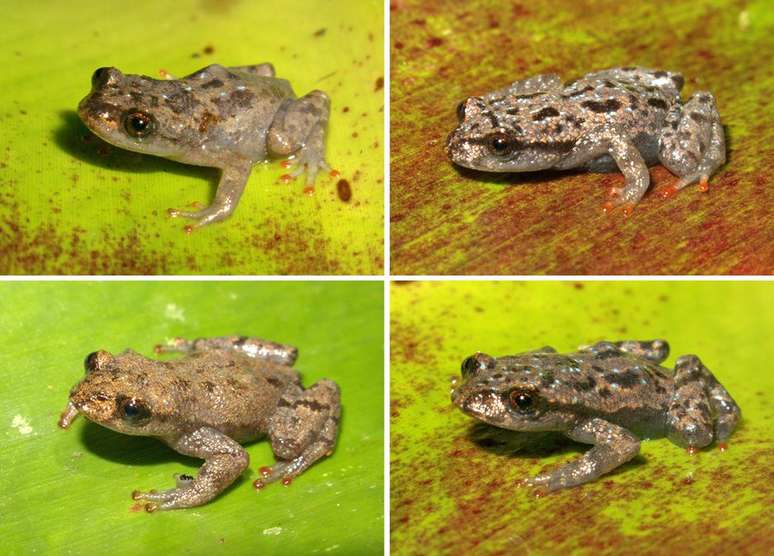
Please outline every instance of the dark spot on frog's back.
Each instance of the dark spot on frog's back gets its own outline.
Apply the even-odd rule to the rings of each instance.
[[[551,386],[554,382],[555,378],[553,372],[547,371],[542,373],[540,377],[542,387],[547,387]]]
[[[678,74],[673,74],[671,78],[677,89],[679,91],[683,88],[684,84],[684,79],[682,75]]]
[[[658,78],[662,78],[667,76],[667,72],[660,70],[658,71],[656,71],[653,75]]]
[[[605,387],[598,389],[597,392],[601,398],[609,398],[613,395],[612,394],[609,388]]]
[[[604,375],[605,380],[611,384],[617,384],[623,388],[630,388],[639,383],[640,377],[638,373],[628,370],[622,373],[609,373]]]
[[[236,90],[231,93],[230,97],[233,102],[237,106],[241,108],[249,108],[252,104],[253,100],[255,99],[255,95],[250,91],[246,89],[241,90]]]
[[[593,389],[596,385],[596,380],[591,376],[587,376],[585,381],[580,381],[574,386],[581,391],[588,391]]]
[[[536,113],[532,117],[533,121],[540,121],[545,119],[559,116],[559,111],[555,108],[549,106],[542,109]]]
[[[598,101],[585,101],[581,103],[582,107],[597,113],[605,113],[614,112],[620,109],[622,105],[617,99],[608,99],[602,102]]]
[[[182,90],[170,95],[165,98],[165,103],[171,110],[177,114],[182,113],[188,113],[192,111],[195,102],[191,93],[187,91]]]
[[[223,82],[218,79],[214,79],[200,86],[204,89],[206,89],[219,88],[223,86]]]
[[[246,389],[245,385],[243,383],[236,379],[232,377],[231,377],[227,379],[227,383],[235,390],[237,390],[242,391]]]
[[[693,120],[698,123],[703,123],[707,121],[706,117],[703,115],[697,112],[690,112],[689,117]]]
[[[309,408],[313,411],[317,411],[328,410],[329,406],[318,402],[314,400],[304,399],[299,399],[292,404],[293,407],[297,407],[301,406]]]
[[[582,95],[595,89],[591,86],[586,86],[586,87],[579,90],[575,91],[574,92],[562,95],[563,98],[570,98]]]
[[[201,387],[208,392],[212,393],[215,389],[215,384],[209,381],[205,381],[201,383],[200,382]]]
[[[285,382],[278,378],[273,376],[270,376],[266,378],[266,382],[272,386],[276,388],[279,388],[285,385]]]
[[[657,98],[649,98],[647,102],[650,106],[664,110],[667,110],[668,106],[667,104],[664,100]]]

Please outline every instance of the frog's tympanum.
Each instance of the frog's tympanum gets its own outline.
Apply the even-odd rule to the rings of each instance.
[[[673,372],[659,365],[668,355],[668,345],[664,340],[611,342],[603,341],[569,354],[558,354],[551,346],[517,355],[496,358],[479,352],[462,362],[462,380],[452,391],[452,401],[465,413],[487,424],[516,431],[558,431],[575,441],[593,445],[583,456],[555,470],[527,479],[523,483],[548,491],[579,485],[593,480],[635,457],[639,453],[640,439],[667,436],[672,442],[693,452],[717,440],[722,449],[741,416],[740,409],[726,390],[695,355],[687,355],[677,358]]]
[[[92,90],[79,104],[78,113],[90,130],[112,145],[136,152],[155,155],[187,164],[220,168],[222,174],[213,203],[203,210],[191,212],[170,209],[170,215],[195,219],[199,226],[225,219],[234,211],[255,163],[273,158],[292,157],[297,166],[292,176],[307,172],[307,183],[312,183],[320,170],[326,169],[324,142],[331,101],[323,91],[315,90],[300,98],[296,97],[288,81],[275,77],[274,67],[269,63],[251,66],[225,67],[217,64],[208,66],[184,78],[175,80],[158,80],[139,75],[125,75],[113,67],[97,68],[92,77]]]
[[[685,81],[680,74],[634,67],[623,67],[594,72],[564,85],[557,74],[545,74],[515,82],[506,88],[468,99],[458,106],[459,126],[448,138],[447,153],[453,162],[463,167],[492,172],[520,172],[541,170],[578,168],[594,171],[622,171],[626,186],[610,190],[612,200],[605,206],[623,205],[627,211],[642,198],[649,186],[648,166],[660,162],[681,179],[664,191],[665,197],[696,181],[706,191],[708,178],[725,162],[725,139],[714,97],[710,92],[697,92],[684,105],[679,95]]]
[[[331,380],[321,380],[306,390],[302,387],[299,374],[292,367],[297,355],[295,348],[245,336],[188,340],[177,338],[170,346],[157,346],[157,352],[183,352],[185,356],[176,360],[162,361],[151,359],[131,350],[115,355],[102,351],[93,352],[85,358],[85,377],[71,390],[68,404],[59,421],[61,428],[67,428],[80,412],[95,423],[125,434],[157,437],[179,453],[205,460],[196,477],[178,474],[176,488],[160,492],[133,492],[133,498],[147,502],[146,510],[183,508],[201,505],[214,498],[240,476],[248,466],[249,456],[240,444],[267,435],[277,460],[274,466],[261,469],[262,478],[256,486],[282,479],[287,484],[316,461],[332,453],[337,435],[340,412],[339,387]]]

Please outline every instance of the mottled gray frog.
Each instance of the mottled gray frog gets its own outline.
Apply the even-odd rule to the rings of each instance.
[[[725,162],[725,139],[714,97],[710,92],[696,92],[684,106],[679,95],[685,81],[680,74],[634,67],[623,67],[594,72],[564,85],[557,74],[545,74],[514,82],[510,86],[481,96],[469,98],[458,106],[459,127],[447,138],[447,154],[453,162],[463,167],[492,172],[515,172],[577,168],[601,172],[619,169],[625,176],[625,187],[610,190],[611,200],[605,206],[606,211],[620,204],[628,214],[650,186],[648,166],[660,162],[680,178],[676,184],[664,190],[665,197],[699,180],[701,190],[706,190],[709,177]]]
[[[97,69],[92,76],[92,91],[79,104],[78,113],[89,129],[108,143],[127,150],[154,155],[189,164],[219,168],[223,172],[212,204],[203,210],[191,212],[170,209],[169,214],[197,220],[196,227],[225,219],[234,211],[255,163],[274,157],[293,157],[297,167],[292,176],[307,172],[307,182],[312,183],[320,170],[329,168],[325,160],[324,142],[331,101],[323,91],[315,90],[300,98],[296,97],[288,81],[276,77],[273,66],[267,63],[253,66],[227,67],[213,64],[179,80],[158,80],[139,75],[124,75],[117,68],[105,67]]]
[[[125,434],[156,437],[178,452],[205,460],[197,477],[178,475],[176,488],[160,492],[133,492],[133,499],[146,501],[146,511],[174,509],[198,506],[214,498],[242,474],[249,464],[249,456],[240,444],[268,435],[277,462],[274,466],[261,468],[262,479],[256,482],[256,488],[280,479],[287,484],[316,461],[332,453],[336,440],[340,415],[339,389],[334,381],[321,380],[306,390],[302,387],[299,374],[292,367],[298,354],[296,348],[248,337],[220,337],[189,341],[179,338],[166,346],[157,346],[156,352],[183,352],[186,357],[169,361],[157,361],[130,350],[114,356],[103,350],[87,355],[84,363],[86,375],[71,391],[68,404],[59,421],[59,427],[68,428],[79,413],[98,424]]]
[[[668,437],[672,442],[693,452],[717,440],[723,450],[741,415],[740,409],[726,390],[695,355],[678,357],[673,372],[658,365],[668,357],[669,346],[664,340],[611,342],[602,341],[569,354],[560,354],[548,347],[517,355],[495,358],[479,352],[462,362],[462,381],[454,387],[451,396],[453,402],[465,413],[488,424],[505,429],[527,432],[558,431],[573,440],[595,446],[581,457],[552,471],[527,479],[523,483],[548,491],[579,485],[593,480],[635,457],[639,451],[639,438]]]

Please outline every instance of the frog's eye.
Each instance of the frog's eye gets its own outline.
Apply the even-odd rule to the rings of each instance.
[[[479,352],[474,355],[469,357],[464,360],[461,366],[461,373],[464,379],[482,370],[489,368],[494,368],[495,364],[495,359],[489,355]]]
[[[488,138],[488,145],[491,151],[495,154],[501,156],[509,154],[515,146],[513,140],[507,135],[503,133],[495,133]]]
[[[458,118],[459,122],[463,121],[465,117],[465,107],[466,101],[463,101],[458,104],[456,111]]]
[[[520,412],[530,412],[534,407],[534,400],[531,392],[523,389],[514,389],[509,392],[508,397],[511,407]]]
[[[463,377],[467,377],[473,374],[478,370],[480,365],[475,356],[470,356],[463,361],[461,367],[461,373]]]
[[[152,116],[146,112],[138,111],[129,111],[124,118],[124,127],[126,131],[130,136],[140,138],[150,135],[153,131],[155,126],[155,122]]]
[[[136,398],[126,398],[119,401],[118,408],[119,416],[125,421],[135,426],[143,426],[150,420],[151,414],[149,407],[142,401]]]
[[[98,352],[91,352],[84,360],[84,370],[87,372],[92,372],[98,369]]]

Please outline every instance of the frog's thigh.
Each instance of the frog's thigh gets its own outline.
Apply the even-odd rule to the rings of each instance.
[[[262,64],[243,66],[230,67],[229,69],[248,73],[254,75],[268,77],[275,77],[276,73],[273,64],[269,63],[262,63]]]
[[[270,153],[276,156],[289,156],[303,147],[307,147],[319,150],[322,158],[323,150],[322,141],[324,137],[324,130],[329,116],[330,100],[324,92],[316,90],[296,100],[288,100],[275,118],[268,132],[267,143]],[[312,145],[318,138],[321,145]]]
[[[595,445],[579,458],[549,473],[542,474],[526,481],[529,484],[545,487],[550,491],[582,484],[593,480],[617,467],[636,456],[639,451],[639,440],[629,431],[619,426],[599,418],[594,418],[582,423],[565,435],[574,440]]]
[[[727,391],[695,355],[685,355],[676,360],[674,377],[675,389],[667,413],[668,437],[675,443],[683,447],[700,448],[713,442],[713,413],[715,418],[714,428],[719,442],[725,441],[733,431],[740,417],[740,409]]]
[[[283,395],[273,416],[270,421],[268,434],[271,441],[274,454],[281,460],[291,460],[301,455],[320,435],[328,421],[333,417],[338,421],[339,407],[339,388],[333,381],[322,380],[305,390],[294,384],[289,386]],[[335,436],[326,440],[335,441]]]
[[[182,454],[204,459],[205,463],[201,467],[196,478],[191,480],[187,477],[177,479],[177,488],[161,492],[134,493],[133,498],[140,500],[146,500],[162,510],[190,507],[201,505],[215,497],[240,476],[249,464],[249,456],[242,446],[229,437],[214,429],[207,427],[203,427],[182,437],[170,446]]]
[[[229,349],[241,352],[251,357],[262,359],[289,366],[294,364],[299,350],[293,346],[281,344],[259,338],[243,336],[226,336],[228,337],[200,338],[191,341],[183,338],[176,338],[166,345],[156,346],[156,353],[178,352],[187,353]]]
[[[669,356],[669,345],[665,340],[657,339],[658,340],[642,341],[631,340],[616,342],[615,344],[621,351],[644,358],[656,363],[661,363]]]
[[[667,124],[660,140],[659,159],[670,171],[681,178],[676,185],[678,189],[700,180],[706,181],[726,160],[724,133],[713,95],[708,92],[695,93],[681,111],[671,112],[667,118]]]

